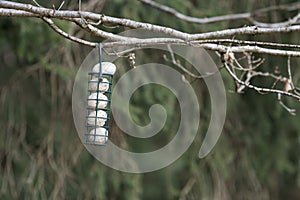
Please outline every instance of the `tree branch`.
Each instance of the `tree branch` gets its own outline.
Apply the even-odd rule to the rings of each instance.
[[[187,22],[195,23],[200,24],[205,24],[219,22],[231,20],[236,20],[247,19],[251,17],[251,14],[249,13],[244,13],[225,15],[220,16],[205,18],[201,18],[193,17],[185,15],[170,7],[161,4],[151,0],[138,0],[141,2],[152,7],[172,15],[179,19],[183,20]]]
[[[226,52],[229,47],[231,51],[235,53],[240,53],[251,52],[267,54],[279,56],[287,56],[300,57],[300,52],[298,51],[281,50],[277,49],[272,49],[264,48],[256,46],[238,46],[230,47],[222,45],[205,43],[207,44],[202,44],[198,45],[206,49],[215,51],[224,52]]]
[[[89,12],[69,11],[59,11],[51,9],[37,7],[29,4],[25,4],[5,1],[0,1],[0,7],[11,9],[20,10],[29,12],[27,17],[32,17],[32,14],[36,14],[40,17],[56,18],[70,21],[82,19],[96,21],[100,21],[103,23],[110,23],[132,28],[141,28],[153,32],[163,33],[176,38],[182,39],[186,41],[200,40],[207,39],[212,39],[224,37],[230,37],[238,35],[246,35],[269,34],[277,33],[300,32],[300,25],[293,25],[285,27],[261,28],[254,26],[217,31],[205,33],[196,34],[192,34],[186,33],[167,27],[140,22],[135,21],[127,19],[123,19],[112,17],[102,15]],[[0,9],[0,16],[14,16],[15,15],[11,12],[7,15],[7,11],[3,11],[3,9]],[[107,35],[107,39],[115,39],[109,37],[113,35]],[[26,16],[26,12],[24,12],[22,16]],[[93,34],[97,33],[97,31],[92,31]],[[19,12],[16,16],[20,16]]]
[[[71,35],[67,33],[62,30],[57,26],[55,24],[51,19],[44,17],[41,18],[56,32],[66,38],[77,43],[82,44],[88,46],[95,47],[99,45],[96,43],[90,42],[76,37],[72,36]]]
[[[241,80],[232,72],[230,68],[226,62],[224,62],[224,64],[225,68],[233,79],[240,84],[251,89],[253,89],[260,93],[274,93],[283,95],[295,98],[296,99],[299,101],[300,101],[300,96],[297,95],[292,93],[280,90],[267,88],[259,87],[253,85],[248,82],[245,82]]]
[[[74,23],[82,29],[95,36],[103,40],[107,38],[108,42],[103,43],[103,47],[125,46],[132,49],[129,51],[147,46],[160,45],[158,44],[168,45],[171,57],[170,61],[182,70],[187,75],[196,78],[200,78],[207,77],[194,74],[178,62],[175,58],[170,45],[188,45],[218,52],[222,59],[226,70],[236,83],[237,87],[237,92],[242,91],[246,87],[255,90],[260,93],[276,93],[281,105],[292,114],[294,109],[290,109],[282,103],[281,95],[288,96],[300,100],[300,96],[297,92],[292,79],[290,57],[300,57],[299,44],[285,44],[270,42],[230,39],[237,36],[269,34],[277,34],[295,32],[300,32],[300,13],[288,21],[276,23],[265,23],[256,21],[254,17],[267,12],[277,10],[295,10],[300,8],[300,2],[290,4],[270,7],[247,13],[232,14],[207,18],[198,18],[186,16],[172,8],[162,5],[151,0],[140,0],[140,1],[173,15],[180,19],[190,22],[202,24],[233,20],[237,20],[246,19],[256,26],[249,26],[202,33],[187,33],[168,27],[147,23],[135,21],[130,19],[118,18],[90,12],[70,10],[59,10],[44,8],[40,6],[0,0],[0,16],[15,17],[34,17],[42,19],[56,32],[67,39],[87,46],[96,47],[98,42],[87,41],[83,39],[75,37],[65,32],[54,23],[52,19],[58,19]],[[288,78],[268,72],[255,71],[263,64],[264,58],[254,59],[252,53],[264,54],[288,57]],[[115,34],[101,29],[101,25],[105,26],[106,23],[130,28],[141,29],[151,32],[161,33],[168,36],[153,38],[139,38]],[[259,87],[250,83],[251,79],[256,76],[270,77],[276,80],[272,88]],[[274,89],[278,81],[284,82],[286,86],[282,89]],[[238,61],[247,58],[248,67],[242,66]],[[236,59],[234,54],[245,54],[242,58]],[[117,56],[119,52],[114,52]]]
[[[244,19],[247,20],[254,25],[261,27],[270,27],[268,28],[275,27],[279,27],[291,25],[297,23],[299,19],[299,15],[294,18],[286,22],[278,23],[265,23],[259,22],[254,19],[255,16],[261,14],[271,11],[278,10],[286,10],[291,11],[296,10],[300,8],[300,3],[298,2],[284,5],[274,6],[257,10],[252,12],[241,13],[235,14],[231,14],[213,17],[200,18],[188,16],[183,14],[172,8],[161,4],[151,0],[138,0],[145,4],[172,15],[179,19],[183,20],[187,22],[201,24],[205,24],[225,21],[236,20],[240,20]]]
[[[42,17],[40,18],[46,17],[46,19],[52,18],[56,18],[70,21],[75,23],[85,30],[96,36],[101,38],[119,42],[118,44],[129,45],[135,44],[140,46],[144,45],[165,44],[180,44],[185,45],[200,46],[207,49],[222,52],[226,52],[228,48],[227,46],[202,42],[203,40],[214,39],[225,37],[230,37],[238,35],[259,34],[284,33],[300,31],[300,25],[295,25],[286,27],[266,28],[259,28],[255,26],[246,27],[231,29],[217,31],[205,33],[195,34],[184,33],[177,30],[166,27],[149,24],[126,19],[121,19],[88,12],[70,11],[60,11],[19,3],[4,1],[0,1],[0,6],[5,8],[0,8],[0,16],[15,16]],[[87,20],[98,21],[102,23],[106,22],[136,28],[143,28],[150,31],[164,33],[175,38],[151,38],[141,39],[122,36],[104,31],[90,24]],[[249,46],[238,46],[232,47],[231,51],[236,53],[247,52],[251,52],[264,53],[273,55],[290,56],[300,57],[300,53],[296,51],[272,49],[264,48],[255,46],[255,44],[250,45],[251,42],[241,42],[249,45]],[[92,42],[88,43],[87,41],[81,40],[64,33],[56,27],[50,21],[46,21],[55,31],[68,39],[89,46],[94,45]],[[108,47],[115,43],[107,44]],[[300,45],[296,45],[297,48]]]

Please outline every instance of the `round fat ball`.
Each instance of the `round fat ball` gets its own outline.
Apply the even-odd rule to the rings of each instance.
[[[108,132],[105,128],[99,127],[101,128],[97,128],[90,131],[87,139],[88,139],[89,142],[94,142],[98,144],[103,144],[107,142],[108,136]]]
[[[98,100],[98,108],[105,108],[107,106],[108,102],[108,97],[101,93],[98,93],[98,99],[97,97],[97,93],[91,93],[93,94],[89,95],[88,100],[88,106],[92,108],[96,108],[97,102],[97,98]]]
[[[108,91],[109,87],[109,83],[108,79],[104,78],[103,78],[102,82],[99,83],[99,88],[98,88],[101,92],[105,92]],[[91,90],[95,90],[95,91],[97,90],[98,78],[92,78],[89,83],[89,89]]]
[[[107,114],[106,112],[102,110],[97,110],[99,111],[94,111],[89,114],[87,122],[89,125],[98,126],[104,126],[107,120]],[[97,119],[96,117],[97,114]]]
[[[114,75],[114,74],[116,70],[116,65],[110,62],[102,62],[102,72],[103,74],[107,74]],[[100,68],[100,64],[99,63],[95,65],[92,70],[95,73],[99,73]]]

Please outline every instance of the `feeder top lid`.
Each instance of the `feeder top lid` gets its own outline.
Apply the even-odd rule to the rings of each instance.
[[[109,74],[113,75],[115,73],[116,69],[116,68],[115,64],[114,64],[110,62],[102,62],[102,73],[105,74]],[[95,65],[92,70],[94,72],[99,73],[99,67],[100,67],[99,63]]]

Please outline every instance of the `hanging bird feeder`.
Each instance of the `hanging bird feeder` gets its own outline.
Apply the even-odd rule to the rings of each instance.
[[[99,63],[94,66],[88,74],[88,92],[87,99],[86,116],[85,127],[84,140],[85,144],[98,145],[106,145],[108,140],[108,134],[110,114],[111,95],[112,83],[113,76],[116,70],[116,66],[110,62],[102,62],[102,45],[100,42],[99,47]]]

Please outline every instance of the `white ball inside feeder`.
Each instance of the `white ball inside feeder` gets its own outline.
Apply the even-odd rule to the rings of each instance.
[[[94,142],[98,144],[103,144],[107,142],[108,138],[108,132],[105,128],[99,127],[101,128],[97,128],[90,131],[88,136],[87,138],[88,142]]]
[[[97,99],[98,101],[98,108],[105,108],[107,106],[108,102],[108,97],[101,93],[96,94],[98,93],[91,93],[93,94],[89,95],[88,100],[88,106],[92,108],[96,108],[97,103]],[[98,94],[98,98],[97,97]]]
[[[114,74],[116,70],[116,65],[110,62],[102,62],[102,72],[103,74],[107,74],[114,75]],[[92,70],[95,73],[99,73],[100,65],[99,63],[95,65]]]
[[[102,92],[108,91],[109,87],[109,81],[105,78],[103,78],[102,82],[99,83],[99,87],[98,89]],[[93,90],[96,91],[97,89],[98,82],[98,78],[92,78],[89,83],[89,90]]]
[[[99,111],[94,111],[89,114],[87,122],[89,125],[96,126],[104,126],[107,120],[107,114],[106,112],[102,110],[97,110]],[[97,119],[96,117],[97,114]]]

